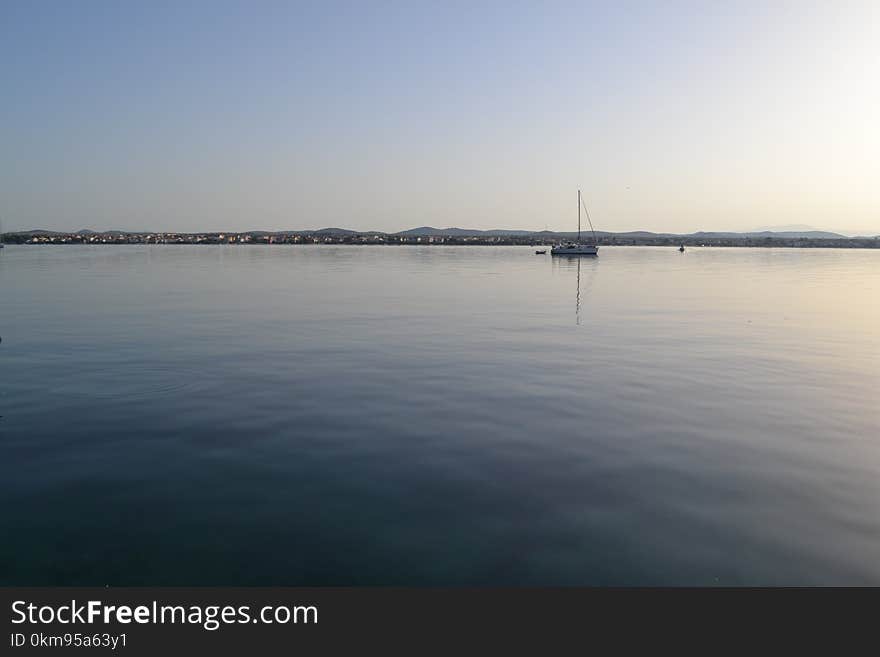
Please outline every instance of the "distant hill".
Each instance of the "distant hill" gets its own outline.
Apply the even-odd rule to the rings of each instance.
[[[423,226],[392,233],[377,231],[358,231],[336,227],[330,227],[313,230],[293,230],[271,231],[260,230],[238,231],[222,231],[231,234],[238,234],[260,237],[285,235],[348,236],[379,236],[420,237],[532,237],[536,239],[562,239],[576,237],[576,231],[556,231],[544,230],[538,231],[502,229],[481,230],[455,227],[441,228]],[[846,235],[822,230],[789,230],[781,231],[765,230],[746,232],[720,231],[699,231],[691,233],[677,233],[642,231],[623,232],[595,231],[596,237],[630,239],[678,238],[701,239],[852,239]],[[145,231],[97,230],[85,228],[71,234],[85,236],[97,235],[112,236],[149,234],[156,231]],[[58,236],[72,233],[40,229],[25,231],[6,232],[11,236]],[[201,231],[190,234],[216,235],[220,232]],[[878,236],[862,236],[854,239],[876,239]],[[588,235],[590,230],[582,230],[582,235]],[[168,233],[176,231],[157,231]]]
[[[312,231],[301,231],[304,232],[308,232],[319,235],[323,234],[332,235],[355,235],[359,232],[347,229],[331,227],[332,228],[323,228],[318,230]]]
[[[13,236],[11,235],[34,236],[44,236],[63,235],[67,233],[59,231],[54,231],[43,229],[31,229],[33,230],[21,231],[10,231],[3,234]]]
[[[454,236],[471,235],[476,234],[476,231],[456,228],[449,228],[441,229],[425,226],[392,233],[393,235],[406,236],[438,236],[445,235]]]
[[[807,231],[776,231],[744,232],[710,232],[698,231],[687,236],[694,237],[719,238],[740,238],[744,237],[755,238],[821,239],[847,239],[847,236],[836,233],[824,231],[809,230]]]
[[[458,237],[473,236],[522,236],[535,234],[535,231],[494,229],[490,230],[451,228],[444,228],[440,229],[426,226],[406,230],[395,233],[392,235],[405,236],[454,236]]]
[[[762,231],[740,232],[722,232],[700,231],[693,233],[680,233],[641,231],[613,232],[596,230],[595,235],[605,237],[614,236],[624,238],[658,238],[669,237],[722,238],[759,238],[804,239],[847,239],[846,235],[827,231],[813,230]],[[576,231],[561,232],[545,230],[539,231],[517,230],[487,230],[456,228],[437,228],[425,226],[392,233],[401,236],[451,236],[455,237],[474,236],[530,236],[539,237],[576,235]],[[582,234],[590,233],[588,229],[583,229]]]
[[[422,227],[414,228],[393,233],[394,235],[407,236],[434,236],[459,234],[462,229],[454,228],[440,229],[424,226]]]
[[[576,237],[576,231],[555,231],[545,230],[539,231],[494,229],[490,230],[451,228],[420,227],[394,233],[392,235],[405,236],[448,236],[461,237],[470,236],[493,237],[517,236],[552,237],[556,236],[569,237]],[[595,235],[605,237],[612,236],[636,238],[674,236],[670,233],[656,233],[645,231],[635,231],[616,233],[605,231],[595,231]],[[589,229],[583,229],[582,236],[590,233]]]
[[[614,236],[632,238],[645,238],[668,237],[674,237],[678,235],[669,233],[658,233],[647,231],[633,231],[621,233],[615,233],[596,231],[597,236],[598,235]]]
[[[81,229],[72,234],[81,235],[110,235],[114,236],[148,234],[155,231],[139,230],[120,230],[116,229],[104,230]],[[64,234],[62,231],[57,234]]]

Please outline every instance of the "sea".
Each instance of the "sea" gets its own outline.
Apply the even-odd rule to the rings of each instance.
[[[66,246],[8,245],[0,260],[0,585],[376,585],[434,586],[637,585],[880,585],[880,250],[828,249],[602,247],[598,258],[555,258],[526,247],[444,246]]]

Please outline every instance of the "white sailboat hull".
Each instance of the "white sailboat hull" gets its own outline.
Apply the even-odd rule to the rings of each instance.
[[[580,244],[568,244],[554,247],[551,250],[551,255],[582,256],[581,255],[598,255],[598,246],[594,245]]]

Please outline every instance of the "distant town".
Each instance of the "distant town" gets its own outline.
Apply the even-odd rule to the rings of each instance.
[[[2,241],[7,244],[38,245],[121,245],[142,244],[185,245],[298,245],[321,244],[378,245],[464,245],[487,246],[509,245],[546,246],[575,238],[577,233],[544,231],[480,230],[422,227],[396,233],[360,232],[337,228],[297,231],[202,232],[198,233],[105,231],[82,230],[72,233],[41,230],[10,232],[2,235]],[[788,232],[720,233],[702,232],[687,234],[672,234],[644,232],[612,233],[596,231],[597,244],[611,246],[679,246],[850,248],[880,248],[880,236],[851,237],[820,231]],[[589,233],[582,233],[583,238],[591,237]]]

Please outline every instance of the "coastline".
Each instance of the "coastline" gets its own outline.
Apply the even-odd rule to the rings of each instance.
[[[531,235],[484,236],[478,235],[400,235],[376,233],[279,232],[273,233],[258,231],[235,233],[141,233],[112,231],[108,232],[68,233],[44,231],[5,233],[2,242],[11,245],[174,245],[339,245],[378,246],[513,246],[548,247],[575,236],[569,233],[555,233],[538,237]],[[761,237],[739,236],[710,237],[699,235],[642,235],[638,236],[600,235],[596,240],[599,246],[732,247],[757,248],[841,248],[874,249],[880,248],[880,237],[825,238],[805,237]]]

